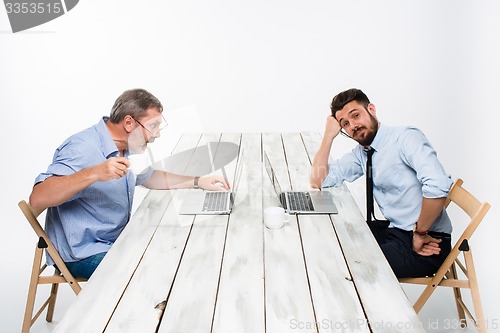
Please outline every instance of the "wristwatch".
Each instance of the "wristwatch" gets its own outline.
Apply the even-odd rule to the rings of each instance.
[[[199,181],[200,177],[198,176],[197,175],[194,179],[193,187],[196,189],[200,188],[199,187]]]

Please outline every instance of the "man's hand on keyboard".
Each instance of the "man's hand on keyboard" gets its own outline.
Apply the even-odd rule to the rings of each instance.
[[[214,175],[216,176],[206,176],[200,177],[199,182],[199,187],[205,190],[216,191],[230,190],[230,186],[226,182],[222,176]]]

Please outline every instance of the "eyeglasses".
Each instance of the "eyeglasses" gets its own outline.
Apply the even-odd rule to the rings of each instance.
[[[342,135],[348,138],[352,139],[352,137],[343,129],[341,129],[340,132]]]
[[[162,114],[161,117],[162,118],[156,117],[144,124],[142,123],[138,120],[134,118],[133,119],[143,128],[152,135],[158,134],[161,131],[166,127],[168,126],[168,124],[166,120]]]

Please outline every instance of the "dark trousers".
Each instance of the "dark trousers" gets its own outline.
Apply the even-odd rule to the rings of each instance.
[[[371,230],[397,278],[432,276],[436,272],[444,261],[451,250],[451,238],[449,234],[429,232],[432,237],[443,240],[438,244],[441,250],[439,255],[425,256],[421,256],[414,251],[412,246],[413,238],[413,232],[395,228],[388,228],[388,223],[375,221],[368,224]]]

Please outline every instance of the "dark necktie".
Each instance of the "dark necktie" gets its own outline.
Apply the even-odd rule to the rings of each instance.
[[[380,220],[375,217],[374,209],[373,186],[373,179],[372,160],[372,156],[375,151],[372,147],[364,148],[364,149],[367,154],[366,175],[366,220],[370,225],[374,220],[378,224],[383,227],[388,225],[388,220]]]
[[[371,223],[373,221],[372,219],[374,210],[373,187],[372,159],[372,156],[375,150],[371,147],[367,147],[369,148],[364,148],[367,154],[366,173],[366,177],[365,175],[366,181],[366,219],[367,223]]]

